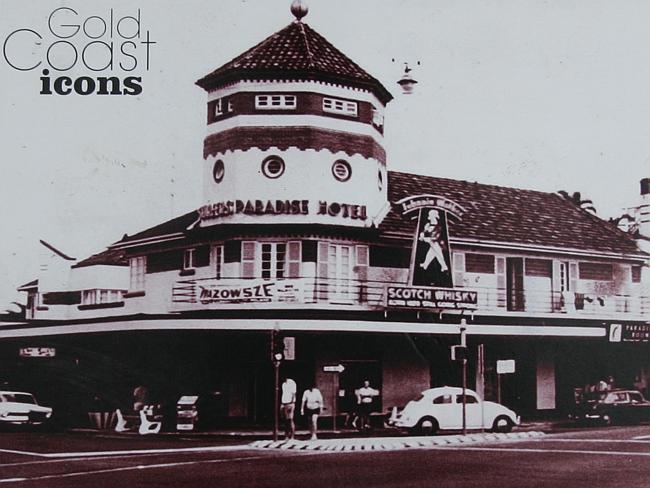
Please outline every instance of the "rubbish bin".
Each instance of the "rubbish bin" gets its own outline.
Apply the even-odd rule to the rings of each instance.
[[[176,426],[177,430],[189,431],[194,430],[198,421],[198,408],[197,410],[198,395],[185,395],[180,397],[177,403],[177,417]]]

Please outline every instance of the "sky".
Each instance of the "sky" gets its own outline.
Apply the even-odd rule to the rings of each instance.
[[[1,136],[0,220],[4,223],[0,243],[0,313],[14,300],[26,301],[14,288],[37,277],[41,238],[72,257],[83,258],[130,234],[201,206],[201,169],[206,95],[193,82],[293,21],[289,0],[55,0],[0,0],[0,36],[4,49],[0,58]],[[602,217],[620,216],[622,209],[639,203],[639,180],[650,175],[650,1],[559,0],[307,0],[310,11],[304,21],[379,80],[395,95],[386,112],[386,145],[389,169],[546,191],[578,191],[591,200]],[[115,28],[121,18],[140,14],[140,37],[133,53],[138,65],[130,73],[118,68],[134,61],[115,48],[115,69],[92,72],[79,61],[64,73],[50,69],[50,80],[60,76],[140,76],[142,91],[139,95],[40,95],[47,48],[59,41],[51,50],[53,64],[62,69],[74,61],[63,40],[81,51],[91,40],[81,30],[68,39],[57,38],[48,28],[48,16],[63,6],[53,17],[54,31],[63,38],[85,21],[88,35],[98,36],[113,14],[113,39],[106,34],[96,39],[121,45],[136,31],[129,18],[120,23],[122,38]],[[418,83],[413,94],[405,96],[396,84],[407,61]],[[100,68],[101,46],[94,44],[85,51],[90,67]],[[148,67],[143,39],[147,30],[150,36]],[[31,71],[20,71],[10,65],[27,68],[39,61],[43,64]],[[42,35],[39,46],[33,33],[17,30],[28,29]]]

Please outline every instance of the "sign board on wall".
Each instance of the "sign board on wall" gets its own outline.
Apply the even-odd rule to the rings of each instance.
[[[515,372],[515,360],[497,360],[496,364],[497,374],[510,374]]]
[[[172,299],[173,304],[197,304],[207,309],[211,305],[247,303],[263,303],[282,302],[289,303],[302,302],[301,280],[264,280],[260,279],[244,280],[199,279],[197,280],[184,280],[176,282],[173,288]]]
[[[19,349],[19,357],[55,357],[56,355],[56,349],[51,347],[25,347]]]
[[[650,342],[650,324],[610,324],[609,333],[609,342]]]
[[[387,307],[422,309],[476,309],[478,304],[478,292],[471,290],[443,288],[395,286],[390,286],[386,288],[386,303]]]

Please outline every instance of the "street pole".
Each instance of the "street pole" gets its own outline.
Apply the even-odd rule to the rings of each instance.
[[[274,417],[273,438],[274,442],[278,440],[279,420],[279,370],[280,362],[277,358],[275,353],[276,349],[275,347],[275,343],[277,339],[276,335],[276,331],[275,329],[271,331],[271,349],[272,359],[274,367]]]
[[[336,386],[336,377],[339,375],[332,375],[332,400],[333,422],[333,431],[336,432],[336,425],[337,407]]]
[[[466,416],[466,399],[467,377],[467,360],[465,355],[462,360],[462,435],[467,435]],[[466,319],[462,318],[460,326],[460,338],[461,346],[466,349]]]

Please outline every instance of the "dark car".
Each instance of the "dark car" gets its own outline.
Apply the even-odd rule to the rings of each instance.
[[[577,421],[600,423],[606,425],[628,423],[638,423],[646,421],[650,421],[650,401],[646,400],[640,391],[633,390],[614,390],[600,392],[588,393],[583,396],[580,402],[576,405],[576,409],[572,416]]]

